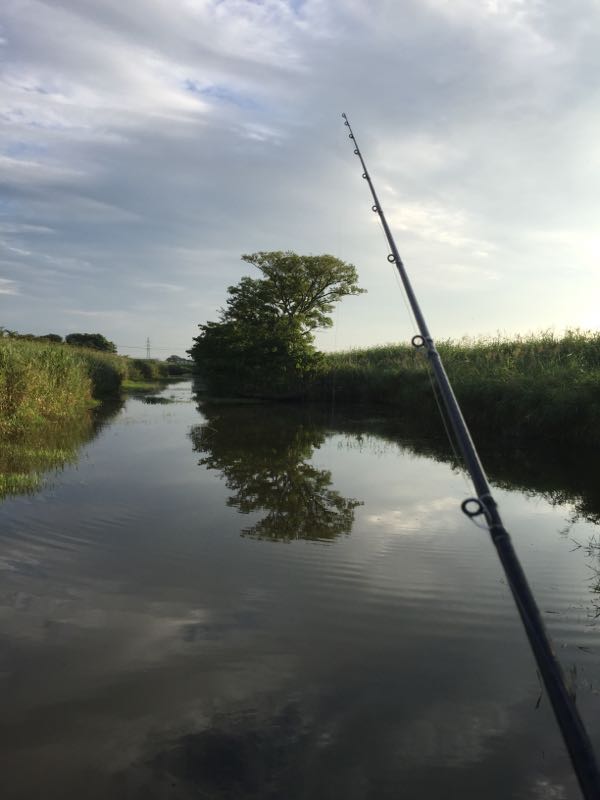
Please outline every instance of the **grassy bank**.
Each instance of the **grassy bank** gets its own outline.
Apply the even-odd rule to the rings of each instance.
[[[468,422],[475,430],[494,431],[495,435],[548,437],[557,440],[577,441],[588,444],[600,444],[600,333],[569,332],[561,338],[548,334],[510,339],[492,339],[449,341],[438,343],[439,350]],[[408,345],[396,345],[326,355],[321,376],[312,389],[313,397],[338,403],[386,404],[394,407],[395,412],[413,418],[416,425],[431,424],[438,414],[424,353]]]
[[[89,372],[92,367],[92,360],[69,347],[20,340],[0,339],[0,433],[16,433],[51,422],[57,422],[77,415],[92,402],[94,391],[100,392],[102,382],[94,387]],[[98,379],[103,370],[98,367]]]
[[[169,378],[169,366],[163,362],[129,358],[99,351],[60,344],[0,337],[0,434],[11,435],[76,418],[86,409],[102,398],[116,395],[124,385],[132,387]]]

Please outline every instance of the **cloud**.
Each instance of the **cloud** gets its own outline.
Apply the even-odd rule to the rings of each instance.
[[[184,286],[174,284],[157,282],[141,282],[137,285],[141,288],[150,289],[155,289],[160,291],[173,292],[179,292],[184,290]]]
[[[76,308],[110,307],[115,295],[132,316],[106,322],[108,338],[127,340],[142,328],[152,328],[166,347],[191,339],[198,323],[214,318],[229,286],[248,270],[238,255],[263,248],[333,253],[356,264],[368,294],[345,300],[336,314],[337,347],[349,347],[393,340],[412,333],[382,244],[369,211],[371,201],[338,115],[348,111],[423,305],[438,337],[580,324],[586,299],[599,293],[595,237],[600,204],[596,173],[600,159],[597,132],[600,116],[594,96],[600,57],[592,32],[600,25],[598,4],[582,0],[575,4],[422,0],[266,2],[162,0],[153,3],[79,0],[32,1],[5,6],[2,17],[4,71],[0,80],[3,198],[0,204],[0,232],[10,250],[3,268],[8,280],[26,280],[28,294],[43,286],[48,300],[43,311],[15,300],[6,322],[15,328],[44,330],[58,318],[66,301]],[[136,306],[141,274],[148,287],[183,286],[189,299],[186,317],[169,288],[159,317]],[[447,301],[446,288],[470,290],[469,312]],[[91,264],[94,268],[75,286],[67,265]]]
[[[428,531],[440,527],[458,529],[463,522],[457,514],[452,522],[446,511],[451,510],[455,511],[460,507],[456,497],[448,496],[446,497],[438,497],[431,500],[414,503],[404,503],[401,509],[392,509],[376,514],[367,516],[366,521],[370,524],[384,529],[389,533],[413,535],[415,531],[424,530]]]
[[[15,281],[8,279],[0,278],[0,294],[11,295],[18,295],[19,291],[18,287]]]

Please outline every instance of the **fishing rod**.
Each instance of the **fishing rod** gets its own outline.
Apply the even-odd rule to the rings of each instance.
[[[480,516],[484,518],[492,540],[495,546],[523,624],[585,800],[600,800],[600,775],[592,745],[575,704],[567,689],[563,673],[554,653],[540,613],[526,577],[501,518],[484,469],[437,349],[433,340],[392,234],[366,165],[347,116],[343,113],[344,124],[349,130],[349,137],[354,143],[354,153],[359,159],[363,168],[362,178],[367,181],[374,203],[371,210],[379,215],[391,253],[386,258],[396,266],[420,333],[412,337],[411,343],[415,348],[424,350],[431,366],[451,428],[471,478],[477,496],[463,500],[460,508],[470,519]]]

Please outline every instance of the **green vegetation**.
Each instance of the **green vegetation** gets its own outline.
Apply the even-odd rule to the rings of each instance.
[[[155,383],[169,376],[169,369],[167,363],[152,359],[127,358],[126,362],[127,370],[127,379],[132,382],[149,383]]]
[[[93,399],[101,399],[107,396],[118,394],[124,380],[129,374],[128,358],[85,348],[79,348],[75,351],[91,382]],[[66,350],[68,348],[60,348]]]
[[[70,346],[81,347],[85,347],[111,353],[116,353],[117,349],[115,344],[99,333],[71,333],[65,337],[64,342]],[[57,334],[51,333],[39,336],[27,333],[23,334],[13,330],[0,326],[0,338],[8,338],[31,341],[63,343],[63,337]]]
[[[66,344],[78,347],[84,347],[110,353],[117,353],[116,345],[111,341],[107,340],[102,334],[96,333],[73,333],[66,335],[65,340]]]
[[[147,390],[170,376],[170,367],[164,362],[129,358],[96,349],[68,346],[43,337],[34,340],[28,337],[0,335],[0,435],[8,436],[76,419],[88,408],[103,398],[117,395],[122,388],[140,388]]]
[[[170,376],[191,376],[195,371],[195,365],[193,360],[188,358],[184,358],[176,355],[172,355],[166,358],[166,367]]]
[[[44,424],[78,416],[92,401],[92,383],[80,352],[54,344],[0,338],[0,433],[14,433]]]
[[[100,333],[69,333],[65,338],[65,342],[73,347],[88,347],[92,350],[100,350],[105,353],[117,353],[117,346],[114,342],[110,342],[107,338]]]
[[[474,428],[508,436],[535,436],[600,444],[600,334],[569,331],[560,339],[549,333],[526,337],[449,341],[439,343],[438,348],[468,423]],[[311,391],[312,396],[339,402],[389,404],[394,406],[395,412],[412,419],[416,425],[432,424],[438,413],[425,354],[409,345],[397,345],[330,354],[325,357],[320,374]]]
[[[283,397],[302,393],[319,368],[321,359],[313,344],[313,332],[316,328],[330,326],[332,321],[329,315],[335,302],[346,296],[361,293],[362,289],[358,288],[356,268],[330,255],[303,256],[290,252],[273,251],[241,256],[243,260],[258,268],[264,277],[257,279],[245,277],[235,286],[228,287],[227,307],[221,311],[219,321],[199,325],[201,332],[190,351],[199,372],[206,381],[211,392],[223,395]]]
[[[142,402],[146,404],[153,405],[163,405],[172,404],[178,402],[172,397],[168,398],[160,396],[152,395],[146,395],[141,397]]]

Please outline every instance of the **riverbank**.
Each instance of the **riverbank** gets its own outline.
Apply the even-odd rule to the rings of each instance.
[[[492,432],[496,438],[522,438],[533,437],[589,445],[600,445],[600,333],[567,332],[562,338],[547,334],[526,337],[449,341],[438,343],[438,348],[468,423],[476,432]],[[394,406],[395,414],[410,418],[419,429],[426,425],[438,425],[439,414],[424,352],[409,345],[391,345],[360,350],[326,354],[320,375],[310,391],[311,398],[335,403]]]
[[[0,435],[13,436],[79,418],[88,409],[104,398],[117,396],[122,388],[144,388],[169,378],[169,364],[153,360],[135,359],[85,348],[78,348],[63,344],[0,337]]]

